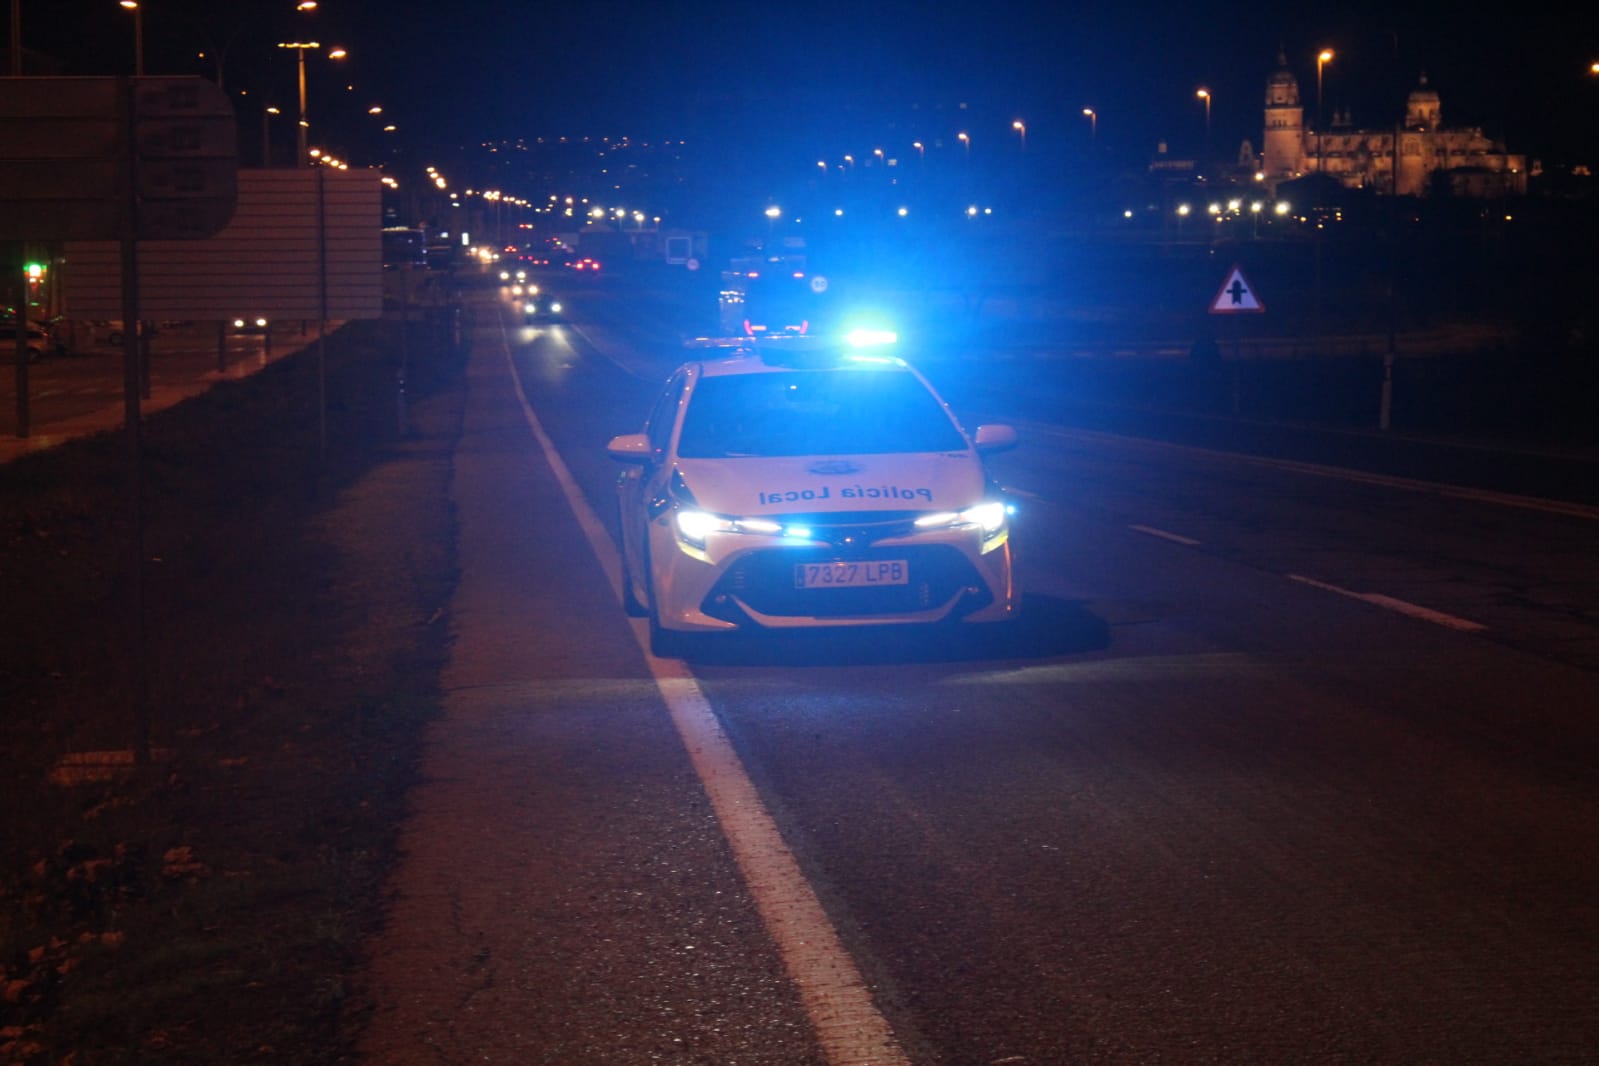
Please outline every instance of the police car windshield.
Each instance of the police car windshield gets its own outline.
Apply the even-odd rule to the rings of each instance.
[[[684,417],[677,453],[684,458],[768,457],[961,451],[968,446],[939,401],[912,373],[875,369],[838,369],[708,377],[698,383]]]

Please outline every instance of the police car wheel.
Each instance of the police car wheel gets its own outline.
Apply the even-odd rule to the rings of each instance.
[[[690,641],[689,635],[664,628],[660,625],[658,605],[647,548],[644,559],[645,573],[645,588],[650,601],[645,612],[648,620],[650,652],[658,658],[685,658]]]
[[[625,614],[630,617],[645,617],[650,615],[649,609],[640,601],[635,592],[635,580],[628,562],[625,546],[621,553],[621,568],[622,602]]]

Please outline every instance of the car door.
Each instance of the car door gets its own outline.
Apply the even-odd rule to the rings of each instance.
[[[652,407],[643,430],[651,445],[651,459],[643,464],[626,464],[618,479],[619,521],[623,543],[622,548],[629,571],[640,581],[647,581],[648,569],[646,563],[648,531],[652,508],[651,502],[664,492],[670,467],[669,450],[679,404],[687,383],[687,370],[680,368],[671,378]]]

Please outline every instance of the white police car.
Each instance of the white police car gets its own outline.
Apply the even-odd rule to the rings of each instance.
[[[653,652],[677,655],[689,634],[754,629],[1004,620],[1014,617],[1020,598],[1012,574],[1009,507],[981,457],[1017,443],[1012,427],[987,424],[968,436],[927,381],[901,359],[869,350],[784,341],[683,365],[672,375],[641,432],[613,438],[607,452],[625,465],[618,482],[626,607],[649,618]]]

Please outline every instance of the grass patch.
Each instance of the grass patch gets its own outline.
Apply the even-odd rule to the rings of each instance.
[[[375,928],[405,793],[414,777],[422,728],[436,712],[445,633],[437,618],[455,581],[447,446],[459,429],[463,359],[412,339],[406,430],[396,424],[393,323],[353,323],[326,341],[327,448],[320,456],[316,351],[308,350],[149,418],[143,435],[143,613],[132,613],[128,462],[120,433],[76,441],[0,467],[0,602],[17,605],[0,624],[0,689],[8,693],[0,740],[8,754],[0,783],[0,1062],[335,1062],[345,1057],[339,1018],[362,939]],[[67,753],[131,749],[142,709],[156,761],[72,786],[50,783],[51,771]]]

